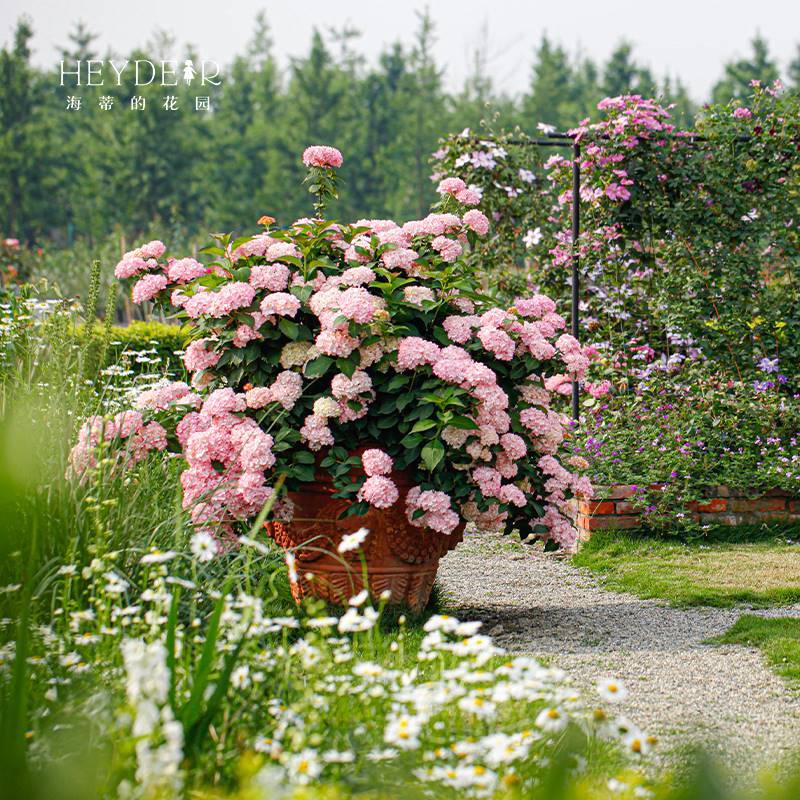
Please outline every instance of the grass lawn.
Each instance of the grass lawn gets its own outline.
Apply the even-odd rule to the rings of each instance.
[[[607,589],[630,592],[644,598],[662,598],[676,605],[705,605],[721,607],[745,604],[761,607],[800,602],[800,545],[787,543],[785,538],[762,539],[750,542],[707,541],[692,543],[621,532],[596,532],[573,559],[575,566],[585,567],[598,574]]]
[[[769,665],[780,675],[800,688],[800,618],[767,618],[751,615],[743,615],[725,634],[712,640],[716,644],[740,644],[761,649]]]

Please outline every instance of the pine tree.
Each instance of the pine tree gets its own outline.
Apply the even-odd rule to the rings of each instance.
[[[779,77],[778,69],[774,59],[770,56],[768,42],[758,34],[752,41],[752,53],[751,57],[730,62],[725,65],[723,77],[715,85],[712,92],[714,102],[725,103],[733,99],[744,101],[752,94],[751,80],[758,80],[765,84],[771,83]]]

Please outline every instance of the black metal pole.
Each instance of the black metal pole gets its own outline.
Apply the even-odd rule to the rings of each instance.
[[[580,289],[579,260],[580,214],[580,143],[576,140],[573,144],[572,195],[572,257],[571,294],[571,332],[574,337],[579,338],[579,311]],[[572,380],[572,418],[577,421],[580,413],[579,402],[579,382],[576,378]]]

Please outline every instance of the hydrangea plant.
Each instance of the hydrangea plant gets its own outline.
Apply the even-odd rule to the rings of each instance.
[[[389,220],[363,220],[346,225],[322,219],[300,219],[284,230],[271,229],[272,218],[262,218],[263,232],[242,238],[222,234],[206,252],[215,259],[207,266],[192,258],[165,258],[165,246],[156,240],[128,253],[116,267],[117,277],[131,284],[134,302],[149,302],[187,323],[194,337],[183,356],[193,384],[174,383],[142,395],[138,409],[111,421],[89,420],[72,457],[76,472],[92,465],[98,442],[125,440],[136,459],[147,446],[181,451],[187,465],[182,475],[184,502],[196,523],[223,534],[260,511],[280,481],[292,492],[315,480],[317,470],[328,470],[339,497],[351,500],[350,514],[403,503],[410,525],[449,534],[467,520],[482,530],[515,529],[571,546],[576,533],[563,512],[571,494],[591,488],[561,457],[566,418],[551,406],[551,390],[583,374],[595,352],[569,335],[553,301],[542,294],[519,298],[506,309],[481,292],[479,276],[466,259],[490,227],[486,216],[473,206],[479,199],[458,182],[444,182],[441,187],[450,211],[399,224]],[[330,147],[306,150],[318,212],[335,192],[341,154]],[[392,471],[404,470],[414,485],[402,498]],[[274,514],[291,515],[291,502],[275,496]]]

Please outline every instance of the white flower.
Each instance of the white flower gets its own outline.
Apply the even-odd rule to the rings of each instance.
[[[388,748],[381,750],[376,750],[370,751],[367,755],[367,757],[370,761],[375,762],[390,760],[394,758],[398,755],[398,751],[392,748]]]
[[[417,748],[420,744],[418,735],[422,727],[422,720],[418,717],[406,715],[402,715],[390,720],[384,732],[384,741],[388,744],[408,750]]]
[[[59,567],[57,574],[66,576],[71,577],[77,574],[77,566],[70,564]]]
[[[640,730],[635,728],[623,737],[623,743],[628,750],[636,755],[641,756],[647,755],[650,751],[653,740]]]
[[[541,229],[538,227],[534,229],[529,229],[523,238],[523,242],[528,249],[538,244],[542,240],[543,236]]]
[[[368,589],[364,589],[360,592],[354,596],[349,599],[348,604],[352,607],[356,608],[362,605],[367,599],[369,595],[368,594]]]
[[[242,535],[239,539],[240,544],[251,547],[261,554],[264,555],[269,555],[270,551],[268,547],[262,543],[249,537]]]
[[[531,183],[535,181],[535,176],[532,171],[521,168],[518,171],[518,175],[521,180],[527,183]]]
[[[549,733],[561,732],[567,725],[568,719],[564,712],[560,709],[556,707],[551,707],[542,710],[537,717],[535,722],[536,726]]]
[[[335,627],[338,622],[338,618],[334,617],[317,617],[306,620],[306,625],[311,628],[318,628]]]
[[[540,122],[537,125],[537,129],[543,133],[547,135],[556,132],[556,127],[553,125]]]
[[[219,547],[216,541],[212,535],[206,531],[201,530],[196,532],[190,539],[190,548],[193,556],[200,562],[209,562],[219,553]]]
[[[237,689],[242,689],[247,688],[250,684],[250,679],[249,668],[245,663],[235,668],[231,674],[230,680],[231,686]]]
[[[360,662],[353,667],[352,670],[353,674],[362,677],[368,677],[372,678],[379,677],[384,674],[384,670],[380,665],[370,662]]]
[[[461,710],[469,712],[481,717],[489,717],[493,715],[496,708],[495,704],[478,694],[474,694],[463,698],[458,701],[458,706]]]
[[[315,751],[307,748],[296,754],[289,756],[286,763],[287,769],[291,780],[296,784],[306,785],[319,776],[323,769],[323,765]]]
[[[145,564],[155,564],[164,563],[173,559],[179,554],[173,551],[162,552],[155,550],[147,554],[140,559],[140,563]]]
[[[622,702],[626,699],[628,692],[626,688],[622,682],[614,679],[603,679],[598,682],[596,689],[602,699],[608,702]]]
[[[340,415],[341,411],[339,404],[336,400],[330,397],[319,397],[314,403],[313,408],[313,412],[315,416],[322,418],[338,417]]]
[[[296,568],[296,558],[291,552],[285,552],[285,561],[287,566],[289,579],[291,583],[297,583],[298,579],[298,574]]]
[[[349,608],[345,614],[339,619],[338,626],[338,631],[341,633],[361,632],[369,630],[374,626],[378,616],[377,612],[370,608],[366,608],[363,616],[359,614],[355,608]]]
[[[355,754],[351,751],[344,751],[328,750],[323,753],[322,756],[323,761],[330,763],[352,763],[355,759]]]
[[[423,626],[423,630],[427,632],[441,631],[448,632],[454,632],[459,624],[459,620],[453,617],[446,615],[432,615],[429,619]]]
[[[104,588],[108,594],[116,595],[120,595],[124,593],[130,584],[115,572],[108,572],[104,574],[107,582]]]
[[[353,533],[344,535],[341,540],[337,549],[339,553],[345,553],[359,548],[366,538],[369,533],[367,528],[362,527]]]

